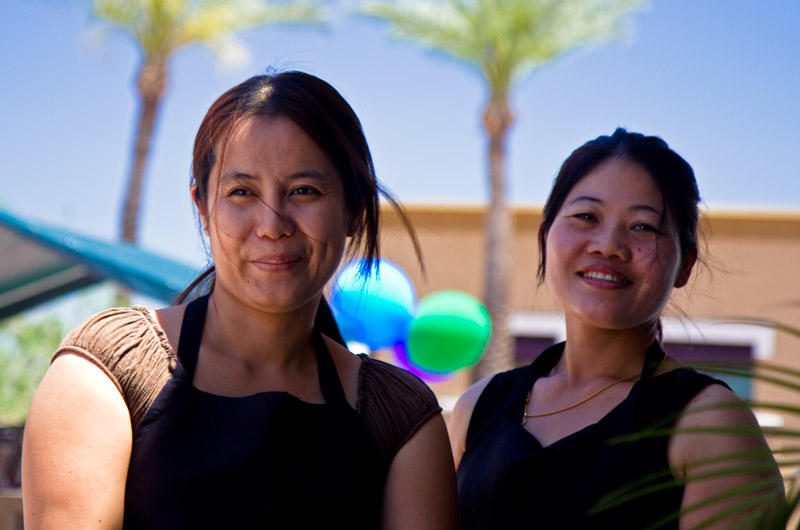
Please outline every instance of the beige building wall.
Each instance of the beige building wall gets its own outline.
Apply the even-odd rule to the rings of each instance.
[[[751,342],[766,360],[800,371],[800,338],[785,332],[775,332],[769,328],[731,323],[745,318],[767,319],[800,328],[800,213],[776,213],[708,211],[705,215],[702,228],[707,249],[701,251],[704,263],[697,267],[692,282],[686,287],[676,291],[669,308],[671,327],[697,341]],[[481,299],[484,267],[484,211],[483,207],[410,205],[405,208],[420,238],[426,272],[419,267],[410,241],[397,215],[387,208],[383,230],[383,256],[401,266],[412,279],[420,299],[432,292],[444,289],[460,289]],[[514,208],[513,305],[516,315],[557,315],[558,310],[544,286],[539,287],[536,276],[538,261],[537,231],[541,217],[541,208]],[[753,384],[753,399],[761,401],[779,401],[800,407],[800,390],[781,389],[758,381]],[[472,374],[467,370],[446,383],[431,385],[446,408],[472,382]],[[800,418],[784,415],[781,419],[762,414],[766,421],[780,420],[788,427],[800,428]],[[800,385],[800,376],[793,380]]]

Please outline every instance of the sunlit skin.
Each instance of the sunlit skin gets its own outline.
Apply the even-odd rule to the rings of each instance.
[[[324,285],[334,272],[342,256],[347,238],[354,230],[354,217],[347,212],[342,181],[331,160],[297,124],[285,117],[267,118],[256,117],[246,120],[218,145],[219,160],[211,172],[208,203],[197,205],[208,235],[216,267],[216,296],[223,293],[247,307],[267,313],[283,313],[298,310],[315,310]]]
[[[584,326],[601,330],[638,330],[648,336],[648,341],[654,338],[657,322],[668,300],[673,287],[685,283],[693,258],[680,256],[679,241],[671,220],[665,213],[661,193],[646,170],[638,164],[618,159],[610,159],[588,174],[574,186],[555,218],[547,238],[546,282],[548,289],[563,310],[569,330]]]

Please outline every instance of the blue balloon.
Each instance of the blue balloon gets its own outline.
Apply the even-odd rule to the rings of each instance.
[[[412,283],[404,271],[392,262],[383,259],[375,263],[366,274],[361,273],[364,265],[364,260],[355,260],[346,264],[337,275],[332,285],[331,304],[338,324],[345,340],[365,343],[372,351],[393,346],[405,339],[416,307],[416,294]]]

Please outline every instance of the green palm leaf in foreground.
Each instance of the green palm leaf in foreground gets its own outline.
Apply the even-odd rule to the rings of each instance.
[[[674,434],[721,434],[737,436],[761,436],[762,432],[768,439],[771,449],[734,452],[718,457],[692,463],[690,481],[699,481],[743,474],[756,476],[769,473],[776,462],[782,474],[784,490],[777,489],[774,478],[753,480],[719,492],[694,505],[683,507],[680,512],[666,516],[650,528],[659,528],[673,522],[682,515],[720,503],[726,506],[694,528],[698,530],[720,524],[727,528],[756,528],[760,530],[799,528],[800,508],[800,428],[768,427],[760,428],[715,426],[702,428],[680,429],[674,428],[645,430],[636,434],[616,438],[610,443],[624,443],[644,438],[670,436]],[[745,401],[716,407],[747,407],[755,411],[771,411],[787,417],[800,417],[800,383],[800,371],[773,362],[755,361],[751,362],[705,362],[688,364],[698,371],[745,377],[792,392],[797,392],[796,398],[782,402]],[[602,511],[668,487],[672,478],[670,471],[645,477],[600,499],[594,511]],[[736,322],[768,327],[800,338],[800,329],[786,324],[760,319],[740,319]],[[696,409],[696,414],[708,409]]]

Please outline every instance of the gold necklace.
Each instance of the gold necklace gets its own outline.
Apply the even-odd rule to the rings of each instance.
[[[525,424],[528,418],[544,417],[560,413],[574,408],[592,399],[604,391],[619,383],[632,379],[640,375],[641,374],[634,374],[632,375],[618,379],[602,387],[598,390],[588,396],[573,404],[560,409],[548,412],[535,414],[528,414],[527,411],[532,391],[532,387],[528,392],[526,398],[521,425]]]

